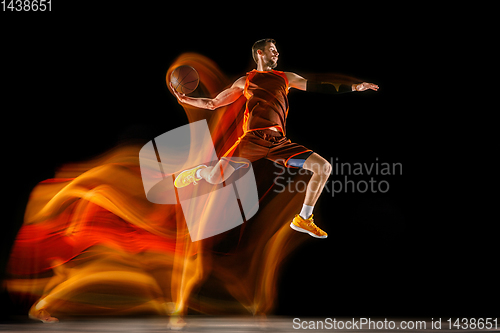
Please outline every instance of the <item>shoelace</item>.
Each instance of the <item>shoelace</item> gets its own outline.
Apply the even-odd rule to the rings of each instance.
[[[307,222],[307,226],[311,228],[317,233],[321,234],[322,232],[322,230],[318,227],[315,225],[313,221],[312,221],[308,223]]]
[[[189,183],[191,183],[192,181],[193,185],[197,185],[196,177],[194,177],[194,173],[193,175],[186,176],[185,181]]]

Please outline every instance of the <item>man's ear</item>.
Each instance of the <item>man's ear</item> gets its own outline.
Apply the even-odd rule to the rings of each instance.
[[[262,55],[263,53],[263,51],[259,49],[257,51],[258,55]]]

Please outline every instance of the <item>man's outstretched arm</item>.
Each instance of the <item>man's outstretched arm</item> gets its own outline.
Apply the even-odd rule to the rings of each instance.
[[[214,98],[197,98],[189,97],[176,91],[170,83],[172,92],[177,98],[179,102],[183,103],[200,108],[214,110],[218,108],[232,103],[238,99],[243,93],[246,78],[243,77],[234,82],[234,83],[231,87],[225,90],[220,93]]]
[[[334,83],[330,82],[318,82],[310,81],[294,73],[288,72],[286,74],[291,88],[295,88],[300,90],[324,93],[329,93],[333,94],[351,91],[364,91],[369,89],[377,91],[379,87],[374,84],[365,82],[358,84],[347,85]]]

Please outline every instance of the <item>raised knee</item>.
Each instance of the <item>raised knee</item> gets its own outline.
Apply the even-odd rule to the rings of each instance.
[[[328,177],[331,173],[332,169],[332,165],[327,161],[325,160],[321,168],[321,174]]]
[[[327,177],[331,174],[332,168],[331,164],[325,160],[322,160],[322,161],[316,164],[312,169],[312,171],[322,177]]]
[[[331,174],[332,170],[332,165],[326,160],[318,155],[314,154],[316,155],[312,155],[310,159],[306,160],[306,163],[304,164],[304,168],[313,172],[313,173],[323,177],[327,177]]]

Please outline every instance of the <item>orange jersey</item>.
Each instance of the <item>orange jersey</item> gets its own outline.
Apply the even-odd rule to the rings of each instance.
[[[247,73],[244,94],[247,99],[245,113],[243,129],[245,132],[250,131],[275,127],[277,128],[285,135],[286,118],[288,113],[288,100],[287,96],[289,87],[288,80],[284,72],[272,70],[273,71],[260,71],[254,70]]]

